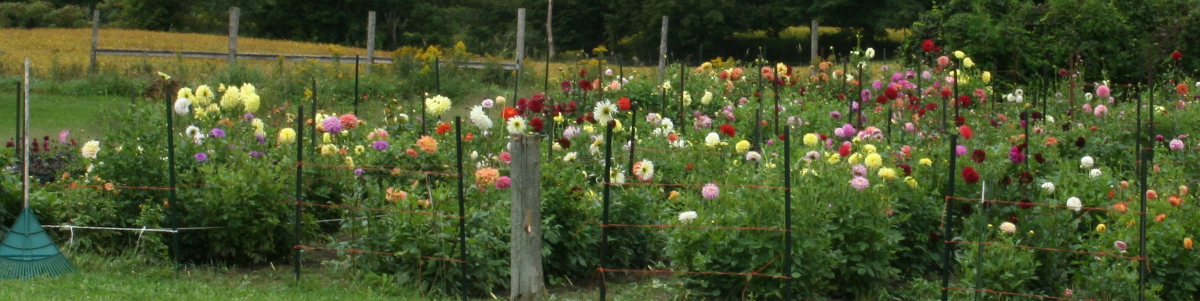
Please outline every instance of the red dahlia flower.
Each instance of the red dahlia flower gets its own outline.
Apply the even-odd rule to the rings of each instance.
[[[972,160],[978,163],[983,163],[986,159],[986,152],[982,150],[978,149],[977,149],[972,152]]]
[[[506,121],[510,118],[515,116],[520,115],[520,113],[516,108],[510,107],[505,107],[502,112],[502,116]]]
[[[534,132],[540,132],[542,131],[544,127],[544,120],[538,117],[535,117],[530,120],[529,124],[533,129]]]
[[[722,125],[718,129],[727,136],[730,137],[734,136],[736,133],[736,129],[731,125],[727,123]]]
[[[929,52],[933,52],[940,51],[941,47],[938,47],[933,40],[929,39],[925,39],[921,46],[923,51],[928,53]]]
[[[629,98],[627,97],[620,97],[618,101],[617,102],[617,106],[619,110],[624,111],[629,111],[631,108],[631,102]]]
[[[970,184],[974,184],[978,182],[980,177],[979,173],[977,173],[973,167],[965,167],[962,171],[962,176],[965,181]]]
[[[964,139],[969,139],[973,138],[974,134],[972,129],[968,126],[964,125],[959,128],[960,135],[962,135]]]

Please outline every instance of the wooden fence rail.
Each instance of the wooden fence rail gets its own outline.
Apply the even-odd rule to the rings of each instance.
[[[181,51],[163,50],[99,48],[94,50],[96,55],[128,56],[155,57],[171,57],[217,59],[227,59],[230,53],[214,51]],[[307,61],[353,63],[355,58],[343,56],[337,57],[330,55],[279,54],[267,53],[239,52],[234,56],[238,59],[259,60],[276,60],[281,59],[294,62]],[[489,63],[477,61],[463,61],[459,62],[449,62],[449,64],[462,68],[483,69],[487,68]],[[499,62],[498,64],[502,70],[516,70],[516,64],[509,62]],[[391,64],[394,59],[385,57],[374,57],[374,63]],[[446,66],[447,62],[441,61],[440,66]]]

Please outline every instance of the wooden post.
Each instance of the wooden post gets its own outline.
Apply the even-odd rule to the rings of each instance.
[[[555,52],[554,47],[553,32],[552,27],[553,5],[553,0],[548,1],[547,11],[546,30],[548,47],[547,62],[554,56]]]
[[[810,64],[815,65],[819,63],[818,50],[819,24],[818,20],[812,20],[810,28],[810,49],[811,53],[810,58]],[[813,68],[814,72],[817,69]]]
[[[231,66],[236,63],[238,28],[239,22],[240,8],[236,7],[231,7],[229,14],[229,50],[228,59]]]
[[[98,70],[98,65],[96,51],[98,47],[98,40],[99,18],[99,10],[93,10],[93,24],[92,39],[90,56],[89,73],[95,74]]]
[[[367,38],[367,59],[364,74],[369,74],[371,70],[371,66],[374,62],[375,35],[376,13],[375,11],[369,11],[368,15]]]
[[[669,17],[664,15],[662,18],[662,22],[660,40],[660,48],[658,62],[659,83],[661,84],[663,76],[666,70],[667,46],[668,27],[669,21]]]
[[[525,53],[525,18],[526,12],[525,8],[518,8],[517,39],[515,52],[516,70],[522,70]],[[517,97],[514,93],[514,99]]]
[[[529,134],[512,135],[510,141],[512,158],[511,165],[511,202],[510,287],[512,300],[542,300],[544,288],[542,258],[541,199],[540,186],[541,180],[539,140],[541,136]]]

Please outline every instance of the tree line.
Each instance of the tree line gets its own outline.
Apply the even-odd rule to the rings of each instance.
[[[886,29],[907,27],[924,11],[931,7],[932,0],[535,0],[225,0],[199,1],[174,0],[36,0],[60,7],[68,5],[100,9],[105,26],[163,31],[194,32],[219,34],[226,32],[229,7],[236,6],[241,9],[240,34],[244,36],[329,43],[356,46],[365,45],[367,11],[377,11],[377,45],[386,50],[403,46],[450,45],[463,40],[474,52],[500,55],[511,54],[515,41],[517,8],[527,8],[527,40],[531,53],[545,55],[548,23],[553,31],[554,48],[560,53],[592,53],[595,48],[602,46],[609,51],[635,53],[657,48],[662,15],[670,16],[669,46],[677,56],[697,55],[702,44],[708,58],[756,47],[734,38],[735,33],[758,32],[766,39],[779,36],[782,31],[793,26],[807,27],[814,18],[826,26],[850,28],[870,39],[883,36]],[[0,2],[31,2],[5,0]]]

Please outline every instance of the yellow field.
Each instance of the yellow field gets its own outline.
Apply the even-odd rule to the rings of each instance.
[[[806,40],[810,38],[811,28],[807,26],[793,26],[787,28],[780,32],[780,38],[787,39],[802,39]],[[899,42],[905,39],[912,34],[910,30],[906,29],[887,29],[887,36],[884,41]],[[751,32],[735,33],[733,37],[742,38],[766,38],[766,31],[749,31]],[[821,26],[817,29],[820,35],[831,35],[840,33],[843,29],[837,27]]]
[[[78,29],[0,29],[0,40],[5,41],[0,47],[0,76],[20,75],[23,60],[27,57],[32,60],[35,76],[43,77],[48,75],[55,79],[68,79],[85,74],[88,65],[91,39],[91,28]],[[228,38],[224,35],[162,32],[122,29],[100,29],[99,48],[144,49],[186,51],[212,51],[223,52],[228,50]],[[209,73],[225,65],[225,59],[206,59],[149,58],[126,56],[98,56],[100,67],[104,71],[132,75],[142,75],[151,74],[155,71]],[[366,54],[366,48],[347,47],[339,45],[241,37],[239,41],[239,52],[352,56]],[[510,61],[512,58],[479,57],[466,51],[465,45],[437,49],[403,48],[394,52],[376,50],[376,56],[383,57],[398,55],[414,55],[419,57],[433,53],[463,53],[475,59]],[[528,58],[526,62],[526,74],[538,77],[543,76],[544,64],[539,58]],[[556,62],[551,64],[551,80],[558,82],[559,70],[572,69],[572,63]],[[277,62],[270,61],[243,61],[264,71],[275,70]],[[651,67],[627,68],[629,73],[650,76],[656,73],[656,68]],[[793,27],[784,32],[788,36],[807,36],[808,27]],[[347,76],[354,69],[334,68],[332,76],[340,77]],[[828,34],[839,30],[835,28],[821,27],[822,33]],[[589,68],[593,68],[596,60],[580,60]],[[901,31],[890,31],[894,39],[906,34]],[[751,35],[762,34],[751,32],[740,35]]]
[[[91,42],[91,28],[85,29],[0,29],[0,41],[5,41],[0,47],[0,74],[17,74],[25,57],[31,58],[33,64],[43,66],[54,64],[68,68],[87,68]],[[143,49],[193,51],[228,51],[228,37],[223,35],[159,32],[139,30],[115,29],[101,29],[99,33],[99,48]],[[251,38],[242,37],[238,39],[239,52],[284,53],[291,54],[340,55],[344,56],[365,55],[367,49],[347,47],[337,45]],[[102,68],[122,68],[131,63],[142,63],[144,59],[135,57],[101,56],[98,59]],[[149,63],[174,59],[172,58],[150,58]],[[389,52],[377,51],[377,56],[389,56]]]

